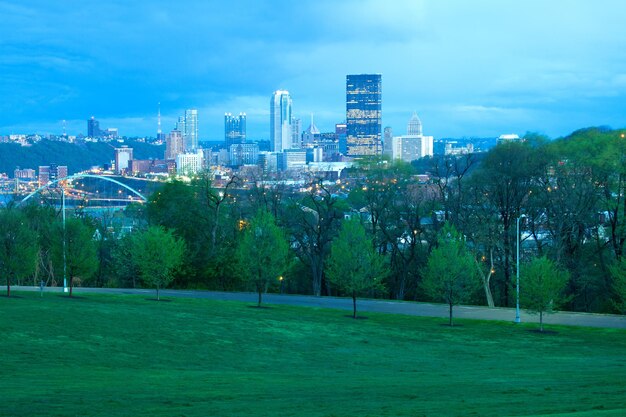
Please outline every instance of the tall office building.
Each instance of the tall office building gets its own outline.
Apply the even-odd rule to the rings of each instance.
[[[230,113],[225,113],[225,142],[227,147],[231,147],[229,145],[243,143],[246,141],[246,113],[240,113],[239,116],[234,116]]]
[[[387,156],[391,157],[393,153],[392,151],[393,131],[392,127],[388,126],[384,128],[383,143],[383,154]]]
[[[196,109],[189,109],[185,111],[185,121],[184,140],[185,152],[192,152],[198,149],[198,113]]]
[[[123,174],[129,171],[130,165],[130,161],[133,160],[133,148],[125,146],[120,147],[122,148],[115,148],[115,172],[118,174]]]
[[[176,159],[176,156],[184,152],[184,148],[183,135],[181,131],[174,129],[167,137],[166,142],[166,146],[165,159],[168,160]]]
[[[320,140],[320,136],[321,134],[319,129],[315,125],[313,119],[313,114],[311,114],[311,122],[309,127],[305,131],[302,135],[302,147],[311,147],[309,146],[317,145]]]
[[[288,91],[282,90],[278,90],[273,93],[270,103],[270,150],[273,152],[281,152],[285,149],[292,149],[292,101]]]
[[[335,124],[335,135],[338,142],[338,149],[341,154],[346,155],[347,149],[347,125],[344,123]]]
[[[382,93],[381,89],[382,83],[380,74],[346,75],[346,111],[347,133],[346,145],[348,156],[365,156],[378,155],[382,154],[381,123],[382,110],[381,101]]]
[[[291,148],[301,148],[301,143],[302,133],[301,135],[302,128],[302,124],[301,119],[292,116],[291,123]]]
[[[406,162],[410,162],[414,160],[433,155],[434,139],[432,136],[424,136],[422,132],[422,125],[420,120],[415,111],[407,126],[407,135],[401,136],[393,137],[391,143],[391,155],[393,159],[400,159]],[[387,150],[387,144],[385,141],[385,147]],[[387,140],[386,134],[384,139]]]
[[[416,135],[421,136],[422,134],[422,124],[416,112],[413,112],[413,114],[407,125],[407,135]]]
[[[90,138],[94,138],[98,137],[102,134],[101,133],[98,119],[97,121],[93,115],[87,122],[88,122],[87,131],[88,129],[87,136]]]

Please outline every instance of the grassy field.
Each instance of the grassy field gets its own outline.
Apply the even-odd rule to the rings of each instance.
[[[138,296],[82,295],[74,300],[57,294],[16,293],[20,298],[0,297],[0,415],[5,416],[342,416],[512,416],[517,415],[626,416],[626,331],[565,327],[547,327],[557,333],[537,334],[533,325],[458,320],[460,327],[445,327],[445,320],[367,313],[367,319],[353,320],[343,311],[280,306],[258,309],[244,303],[186,299],[157,302]]]

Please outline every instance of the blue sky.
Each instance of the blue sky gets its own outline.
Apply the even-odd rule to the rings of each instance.
[[[196,1],[122,0],[0,1],[0,136],[12,133],[62,133],[62,120],[66,120],[69,134],[86,133],[86,120],[93,115],[101,121],[101,127],[117,127],[123,135],[155,135],[157,103],[161,103],[163,131],[169,131],[185,108],[198,108],[200,137],[207,140],[223,139],[223,113],[248,113],[248,137],[262,139],[269,137],[269,100],[273,90],[288,89],[293,97],[294,112],[307,128],[312,112],[319,129],[327,132],[345,118],[345,75],[352,73],[382,73],[383,85],[383,126],[392,126],[395,134],[403,134],[413,110],[418,112],[426,133],[439,137],[485,136],[532,131],[558,137],[582,127],[604,125],[620,128],[626,126],[626,1],[526,0],[400,0]]]

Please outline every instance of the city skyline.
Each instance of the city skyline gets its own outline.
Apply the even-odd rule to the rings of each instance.
[[[384,79],[382,125],[404,130],[407,118],[416,111],[435,137],[486,136],[534,131],[557,138],[581,127],[607,125],[617,128],[625,126],[622,108],[626,98],[626,60],[620,52],[626,45],[622,22],[626,21],[626,4],[609,0],[599,4],[586,1],[474,1],[470,3],[447,1],[305,1],[294,4],[284,1],[187,2],[185,25],[181,25],[178,7],[161,1],[107,2],[84,1],[78,8],[67,2],[24,1],[0,3],[3,20],[0,49],[0,134],[62,133],[64,124],[69,135],[86,134],[86,120],[95,115],[101,128],[114,127],[125,136],[156,136],[160,103],[162,131],[169,132],[185,109],[198,109],[199,140],[223,139],[223,113],[236,109],[247,114],[247,136],[252,140],[271,138],[267,97],[277,89],[290,90],[296,118],[307,119],[312,112],[320,131],[330,131],[345,119],[344,86],[346,74],[381,73]],[[347,17],[355,24],[346,25]]]

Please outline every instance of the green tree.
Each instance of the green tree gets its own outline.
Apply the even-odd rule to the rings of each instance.
[[[309,184],[310,190],[301,200],[291,205],[283,219],[288,228],[296,254],[303,263],[310,267],[312,282],[312,291],[315,296],[321,295],[325,263],[329,253],[331,244],[338,232],[341,220],[346,209],[342,201],[335,196],[336,189],[327,187],[320,178],[312,178]]]
[[[436,248],[432,250],[425,269],[422,287],[428,296],[437,301],[443,301],[449,305],[449,324],[453,327],[453,306],[469,301],[471,297],[480,287],[480,282],[477,276],[474,257],[467,248],[465,240],[452,225],[446,224],[440,231]]]
[[[72,297],[75,279],[80,278],[86,279],[91,277],[96,271],[98,267],[98,258],[96,250],[96,243],[93,238],[94,230],[78,218],[68,218],[64,226],[61,222],[56,224],[57,236],[62,237],[59,243],[55,243],[54,252],[56,271],[65,271],[64,276],[68,276],[70,285],[69,292],[69,296]]]
[[[569,273],[558,268],[556,264],[545,256],[541,257],[535,258],[525,265],[521,271],[520,296],[520,302],[526,310],[532,313],[538,313],[540,317],[540,331],[543,331],[543,317],[544,313],[552,313],[561,303],[565,301],[564,292],[565,287],[569,279]]]
[[[132,247],[133,247],[132,260],[138,271],[144,283],[156,287],[157,300],[160,300],[160,288],[165,288],[173,280],[175,271],[182,263],[185,248],[184,241],[175,237],[171,231],[159,226],[151,226],[146,230],[141,232],[134,237]]]
[[[260,210],[250,221],[249,225],[242,230],[243,235],[237,248],[237,260],[243,280],[253,283],[258,294],[258,305],[260,308],[262,301],[262,295],[267,289],[270,283],[276,282],[279,276],[283,275],[288,266],[288,252],[289,246],[281,228],[276,223],[274,216],[265,210]]]
[[[33,273],[36,267],[38,246],[36,233],[28,226],[26,217],[16,209],[11,208],[0,210],[0,273],[5,276],[7,285],[7,297],[10,297],[10,290],[12,278],[29,275]]]
[[[613,284],[612,286],[616,296],[616,298],[613,303],[615,308],[622,314],[626,314],[626,256],[622,256],[620,260],[616,261],[611,267],[610,270],[613,280]]]
[[[373,245],[372,239],[367,237],[365,229],[358,219],[351,219],[344,221],[337,237],[332,244],[327,266],[327,276],[330,282],[338,287],[342,291],[351,295],[353,302],[353,318],[357,318],[357,296],[368,290],[383,289],[382,281],[386,274],[386,265],[384,256],[378,254]]]
[[[489,151],[479,167],[471,176],[471,187],[475,187],[485,200],[476,207],[485,206],[490,208],[493,214],[491,218],[499,223],[498,228],[501,232],[500,238],[502,254],[502,281],[493,283],[499,286],[499,293],[501,300],[501,304],[509,305],[513,298],[509,296],[509,291],[512,281],[512,264],[515,245],[516,220],[527,200],[533,184],[534,176],[538,169],[538,152],[527,143],[512,142],[498,145]],[[461,229],[466,236],[466,230]]]

